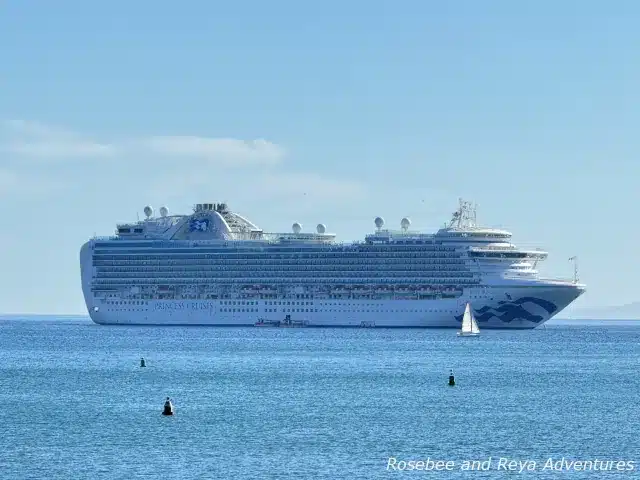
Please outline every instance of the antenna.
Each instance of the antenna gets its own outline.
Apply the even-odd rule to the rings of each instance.
[[[573,261],[574,265],[574,283],[577,284],[579,279],[578,276],[578,260],[577,256],[573,256],[568,259],[569,261]]]
[[[477,223],[476,212],[477,205],[469,201],[464,201],[461,197],[459,200],[459,208],[452,214],[452,218],[449,224],[449,228],[454,228],[476,227]]]

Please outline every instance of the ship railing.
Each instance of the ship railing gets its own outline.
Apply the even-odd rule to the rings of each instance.
[[[173,240],[146,238],[139,238],[135,241],[144,242],[152,242],[159,248],[185,248],[200,247],[223,248],[251,248],[251,251],[243,252],[228,252],[232,255],[239,255],[247,253],[256,253],[252,250],[257,246],[253,242],[244,240],[231,242],[215,240],[211,241],[203,240],[196,241],[190,240]],[[279,242],[264,242],[277,247],[279,246],[288,248],[284,253],[307,253],[311,247],[320,244],[324,245],[322,252],[338,253],[343,252],[357,253],[351,251],[353,244],[349,243],[310,242],[304,245],[295,244],[291,245],[283,244]],[[131,238],[109,237],[91,237],[96,241],[131,241]],[[175,254],[175,252],[169,252],[169,254]],[[157,253],[165,253],[160,251]]]
[[[475,249],[485,250],[508,251],[513,251],[511,250],[520,251],[531,251],[543,253],[548,253],[545,249],[538,246],[527,245],[519,244],[512,244],[503,246],[487,245],[479,245],[475,244],[477,245],[472,245],[468,248]]]
[[[264,238],[260,239],[242,239],[232,240],[218,239],[200,240],[186,239],[182,240],[178,239],[168,239],[161,236],[144,235],[133,238],[129,237],[111,236],[93,236],[92,239],[96,241],[129,241],[133,240],[142,242],[147,241],[161,242],[157,246],[164,248],[173,247],[177,248],[190,247],[243,247],[243,246],[255,248],[256,244],[264,244],[287,247],[287,251],[294,252],[307,252],[309,248],[323,245],[325,251],[337,252],[350,251],[355,247],[361,247],[367,245],[367,242],[361,241],[352,241],[346,240],[338,242],[331,240],[326,240],[306,241],[299,243],[282,242],[278,239],[269,240]],[[453,253],[455,247],[441,246],[442,251],[449,251]]]
[[[566,285],[570,284],[572,285],[579,284],[581,283],[574,278],[562,277],[556,277],[552,278],[546,277],[538,277],[538,280],[542,281],[546,283],[561,285]]]
[[[430,277],[415,278],[399,277],[379,279],[373,278],[346,278],[324,277],[320,278],[298,277],[256,277],[252,278],[240,277],[233,278],[223,277],[181,277],[139,278],[132,277],[124,278],[93,278],[93,283],[102,285],[125,284],[140,284],[195,283],[257,283],[262,284],[285,283],[356,284],[377,284],[386,285],[390,283],[447,285],[458,284],[473,284],[478,282],[472,278],[451,277],[446,279]]]

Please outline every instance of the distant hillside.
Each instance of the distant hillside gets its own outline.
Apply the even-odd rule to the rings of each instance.
[[[618,306],[611,306],[589,307],[577,308],[567,313],[561,312],[558,316],[559,318],[574,319],[587,319],[610,320],[640,320],[640,302],[636,302]]]

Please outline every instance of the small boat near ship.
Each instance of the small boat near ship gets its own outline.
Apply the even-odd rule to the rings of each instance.
[[[290,315],[286,315],[284,320],[268,320],[263,318],[259,318],[257,322],[254,323],[254,326],[259,327],[269,327],[292,328],[299,328],[308,326],[308,321],[304,320],[292,320]]]
[[[255,327],[278,327],[281,321],[277,320],[270,320],[262,319],[262,318],[257,321],[254,324]]]

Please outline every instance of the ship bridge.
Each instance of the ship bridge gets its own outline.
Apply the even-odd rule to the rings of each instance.
[[[507,242],[511,239],[512,235],[510,232],[504,230],[479,227],[453,228],[448,227],[437,230],[436,236],[441,238],[453,241],[469,241],[488,242],[492,243],[499,242]]]
[[[512,236],[511,232],[505,230],[481,226],[477,224],[476,210],[477,206],[467,201],[459,199],[459,207],[452,215],[450,222],[436,232],[436,236],[439,240],[455,242],[465,242],[490,243],[494,244],[499,243],[504,243],[508,245]]]

